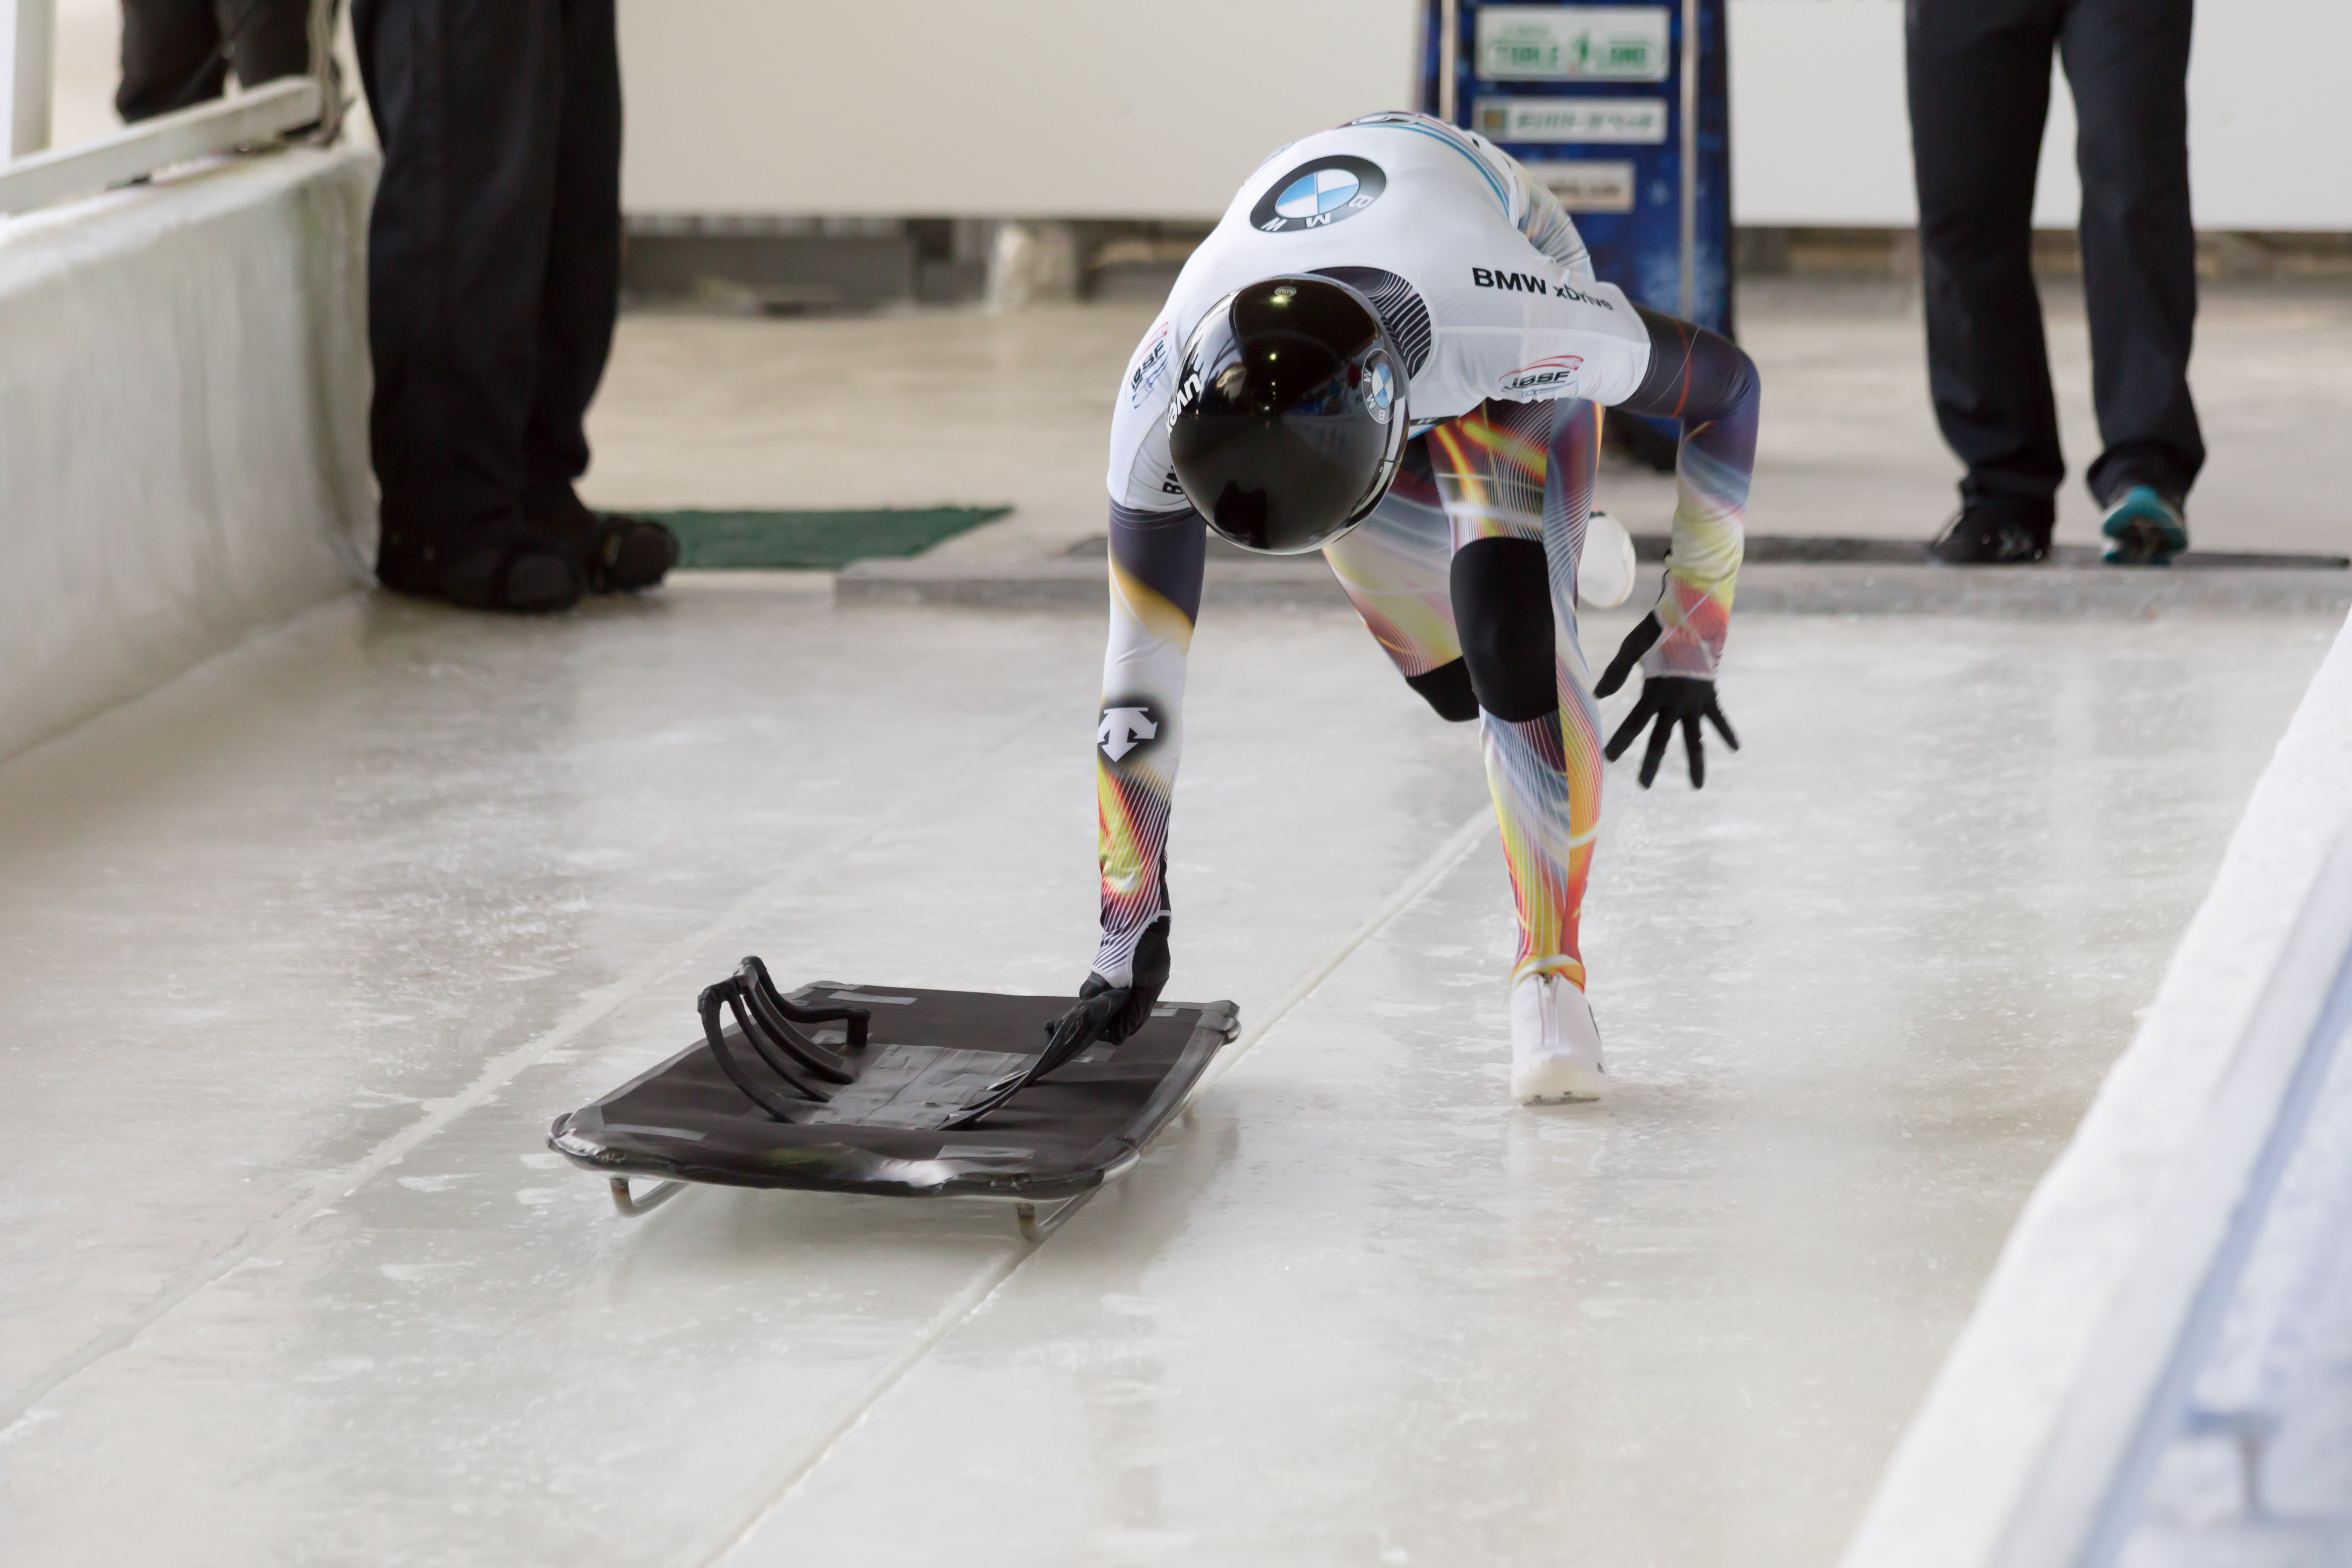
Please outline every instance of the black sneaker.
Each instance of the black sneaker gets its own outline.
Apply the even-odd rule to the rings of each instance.
[[[2050,549],[2053,521],[2014,506],[2001,507],[1979,503],[1965,507],[1927,548],[1929,561],[1944,564],[2023,564],[2044,561]]]
[[[2174,557],[2187,551],[2189,539],[2181,503],[2148,485],[2133,485],[2115,498],[2105,511],[2101,532],[2109,542],[2105,557],[2106,563],[2126,565],[2168,565]]]

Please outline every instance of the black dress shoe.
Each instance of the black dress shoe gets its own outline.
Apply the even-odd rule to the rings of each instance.
[[[602,594],[637,591],[657,585],[680,557],[677,537],[663,524],[618,514],[594,514],[587,565],[592,591]]]
[[[575,551],[565,541],[522,539],[474,551],[446,563],[432,549],[388,551],[379,562],[377,576],[384,587],[411,596],[434,599],[463,607],[525,614],[551,614],[572,608],[587,591],[587,576]]]
[[[526,504],[526,516],[536,529],[574,542],[589,592],[602,595],[639,591],[657,585],[680,557],[676,535],[660,523],[619,514],[596,512],[581,502],[568,489]]]
[[[1977,504],[1966,507],[1927,548],[1930,562],[1946,564],[2024,564],[2044,561],[2050,549],[2053,520],[2022,508]]]
[[[459,606],[528,614],[550,614],[570,609],[579,602],[587,585],[585,573],[571,553],[552,542],[543,545],[520,544],[507,549],[481,552],[460,560],[441,574],[437,595]]]

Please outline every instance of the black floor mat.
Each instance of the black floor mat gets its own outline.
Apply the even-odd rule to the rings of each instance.
[[[787,999],[801,1008],[863,1007],[871,1016],[868,1043],[853,1050],[839,1022],[805,1036],[850,1071],[847,1084],[790,1080],[771,1070],[730,1021],[723,1032],[735,1065],[794,1118],[787,1122],[760,1107],[726,1074],[705,1039],[604,1098],[555,1120],[549,1146],[601,1175],[902,1195],[977,1195],[1049,1199],[1086,1193],[1132,1159],[1177,1110],[1216,1052],[1238,1032],[1233,1004],[1162,1004],[1139,1032],[1117,1047],[1098,1042],[961,1131],[940,1127],[1034,1062],[1047,1042],[1044,1024],[1074,1005],[1076,998],[819,984],[803,986]]]

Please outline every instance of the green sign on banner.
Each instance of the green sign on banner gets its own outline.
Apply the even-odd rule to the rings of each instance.
[[[1660,81],[1669,75],[1670,19],[1666,6],[1622,6],[1507,5],[1481,7],[1476,18],[1475,72],[1487,80],[1575,80]]]

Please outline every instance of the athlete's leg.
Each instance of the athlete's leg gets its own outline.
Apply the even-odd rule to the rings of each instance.
[[[1577,929],[1600,808],[1601,760],[1596,720],[1576,638],[1573,585],[1590,500],[1598,430],[1591,405],[1492,402],[1432,433],[1433,469],[1449,515],[1455,552],[1449,585],[1465,662],[1479,703],[1488,777],[1514,888],[1521,938],[1513,979],[1553,974],[1580,988],[1585,980]]]
[[[1601,437],[1600,409],[1590,402],[1555,403],[1555,421],[1549,447],[1544,505],[1544,539],[1550,604],[1555,629],[1552,671],[1561,737],[1562,774],[1568,795],[1569,827],[1567,872],[1554,947],[1574,964],[1557,967],[1582,988],[1585,981],[1578,925],[1601,816],[1605,763],[1600,718],[1580,643],[1576,595],[1585,535],[1594,491]]]
[[[1365,521],[1323,552],[1360,617],[1411,686],[1449,721],[1467,721],[1479,714],[1456,634],[1448,584],[1451,542],[1423,436],[1409,443],[1391,489]]]

